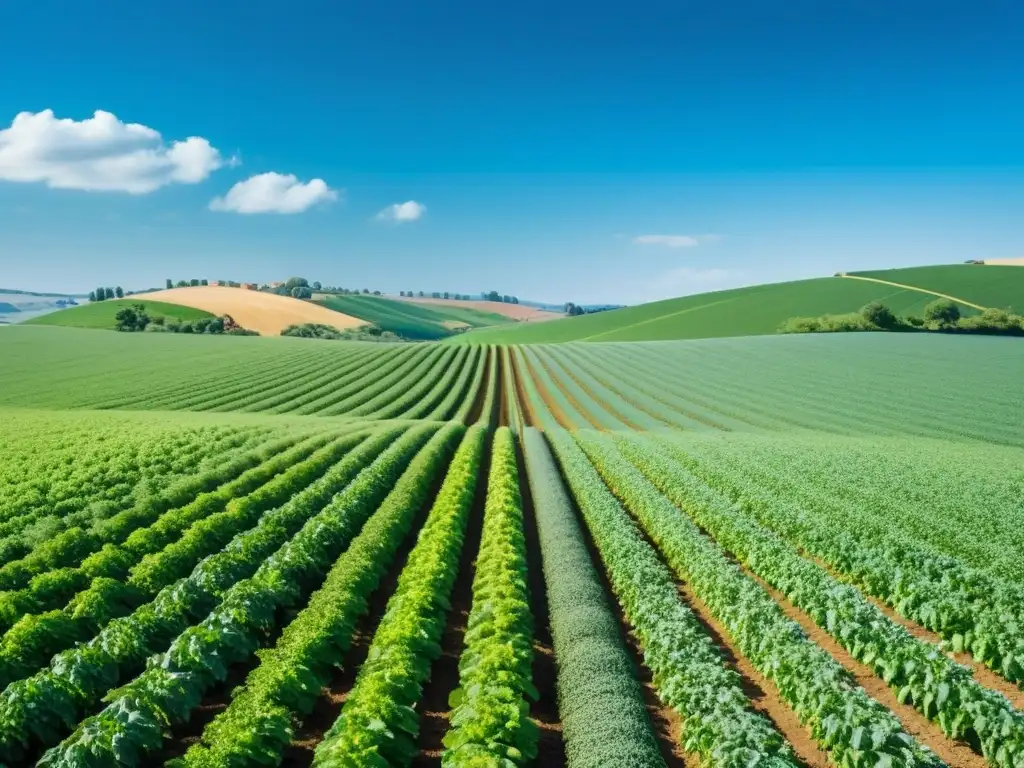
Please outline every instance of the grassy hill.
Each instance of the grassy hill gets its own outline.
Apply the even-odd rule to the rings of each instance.
[[[161,316],[182,321],[188,321],[215,316],[202,310],[163,302],[127,298],[118,300],[117,299],[87,304],[58,311],[26,321],[26,324],[113,330],[116,324],[115,315],[123,308],[142,303],[150,317]]]
[[[511,321],[506,317],[469,308],[455,307],[443,305],[427,305],[396,301],[380,297],[363,295],[341,295],[317,299],[316,303],[333,310],[353,316],[410,340],[437,340],[446,338],[462,332],[467,328],[485,328],[508,325]]]
[[[475,331],[462,335],[456,341],[468,343],[537,343],[579,341],[639,341],[708,338],[773,334],[788,318],[853,312],[870,302],[879,300],[899,315],[921,315],[925,306],[937,297],[928,291],[946,294],[983,307],[1024,307],[1024,267],[966,265],[966,264],[857,273],[850,274],[905,284],[906,288],[856,279],[831,277],[755,286],[695,295],[544,323]],[[977,314],[978,310],[966,304],[959,304],[963,315]]]
[[[849,273],[855,275],[900,283],[957,297],[985,307],[1008,308],[1018,312],[1024,311],[1024,267],[1015,266],[957,264]]]

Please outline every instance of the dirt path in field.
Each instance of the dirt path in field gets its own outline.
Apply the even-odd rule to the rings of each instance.
[[[789,601],[782,593],[775,589],[744,567],[745,572],[766,590],[789,618],[799,624],[809,638],[828,653],[851,674],[859,685],[873,698],[892,711],[903,725],[904,729],[921,743],[934,751],[937,756],[951,768],[986,768],[988,762],[967,743],[950,740],[944,736],[938,726],[932,723],[909,704],[901,704],[894,693],[882,679],[876,676],[870,668],[854,659],[837,641],[816,625],[812,619]]]
[[[485,360],[484,361],[484,369],[480,387],[476,394],[474,403],[466,420],[467,425],[475,424],[483,414],[483,410],[489,391],[490,378],[489,378],[492,366],[491,351],[490,347],[484,349]],[[488,427],[493,420],[493,413],[487,420]]]
[[[538,529],[535,510],[527,476],[525,459],[520,442],[516,440],[516,447],[519,485],[522,496],[527,554],[527,568],[531,609],[534,619],[534,636],[532,678],[539,695],[538,701],[531,702],[530,714],[540,728],[538,765],[542,768],[564,768],[566,761],[561,724],[557,701],[557,670],[550,628],[550,616],[543,571]]]
[[[986,309],[986,307],[967,301],[957,297],[933,291],[919,287],[875,278],[845,273],[840,273],[838,276],[842,278],[866,281],[917,292],[945,299],[970,307],[980,310]]]
[[[449,728],[450,710],[448,699],[452,691],[459,687],[459,660],[464,649],[464,638],[472,605],[472,591],[476,559],[479,553],[491,460],[491,441],[488,440],[479,472],[473,505],[469,517],[459,562],[457,579],[450,598],[450,607],[441,641],[441,655],[433,664],[419,702],[416,707],[420,714],[420,731],[418,739],[419,754],[411,764],[413,768],[425,768],[429,766],[439,766],[444,749],[442,741]]]

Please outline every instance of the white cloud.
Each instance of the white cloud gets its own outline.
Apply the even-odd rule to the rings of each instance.
[[[377,219],[383,221],[389,221],[398,223],[415,221],[421,218],[426,211],[426,206],[420,203],[411,200],[403,203],[398,203],[391,205],[379,212],[376,216]]]
[[[9,127],[0,131],[0,179],[13,182],[44,183],[51,188],[145,194],[174,183],[192,184],[200,182],[226,163],[220,153],[204,138],[192,137],[166,145],[158,131],[140,124],[122,122],[112,113],[97,110],[92,117],[80,121],[56,118],[52,110],[47,109],[38,113],[24,112],[18,114]]]
[[[246,180],[235,184],[224,197],[214,198],[208,207],[215,211],[228,211],[243,214],[270,213],[289,214],[300,213],[319,203],[331,202],[338,199],[338,192],[332,189],[321,179],[314,179],[306,183],[300,182],[296,176],[270,172],[252,176]]]
[[[714,242],[722,238],[718,235],[710,234],[693,236],[687,235],[649,234],[636,236],[632,242],[644,245],[653,245],[674,248],[694,247],[702,243]]]

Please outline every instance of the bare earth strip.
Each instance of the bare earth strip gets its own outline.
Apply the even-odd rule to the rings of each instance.
[[[1015,258],[1008,258],[986,259],[983,262],[984,265],[996,265],[1019,266],[1024,266],[1024,257],[1017,257]]]
[[[505,316],[521,322],[535,322],[563,318],[564,314],[540,309],[528,306],[500,302],[427,298],[390,296],[386,298],[417,304],[448,306],[466,308]]]
[[[267,336],[277,336],[285,328],[292,324],[315,323],[329,325],[341,330],[365,325],[364,321],[321,306],[289,297],[237,288],[214,286],[176,288],[136,295],[131,298],[147,299],[196,308],[219,315],[228,314],[241,326]]]
[[[986,307],[962,299],[957,297],[933,291],[919,287],[875,278],[844,273],[837,275],[842,278],[859,280],[881,284],[918,292],[942,298],[983,311]]]

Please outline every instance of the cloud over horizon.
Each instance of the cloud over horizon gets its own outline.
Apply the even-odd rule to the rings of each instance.
[[[49,188],[139,194],[146,194],[171,184],[194,184],[203,181],[214,171],[228,164],[207,139],[195,136],[167,144],[155,129],[136,123],[125,123],[109,112],[97,110],[92,117],[80,121],[56,118],[52,108],[37,113],[23,112],[16,115],[9,127],[0,131],[0,180],[25,183],[45,183]]]
[[[375,218],[381,221],[386,221],[398,223],[412,222],[421,218],[426,211],[426,206],[413,200],[405,202],[393,204],[380,211]]]
[[[709,234],[693,236],[689,235],[649,234],[636,236],[633,240],[634,243],[644,245],[653,245],[674,248],[695,247],[703,243],[713,242],[720,239],[720,235]]]
[[[210,210],[243,214],[275,213],[280,214],[294,214],[303,212],[320,203],[332,202],[338,199],[338,192],[330,188],[323,180],[318,178],[302,184],[295,175],[269,172],[252,176],[234,185],[225,196],[214,198],[209,205]]]

